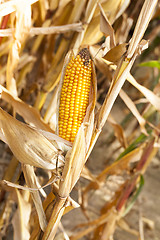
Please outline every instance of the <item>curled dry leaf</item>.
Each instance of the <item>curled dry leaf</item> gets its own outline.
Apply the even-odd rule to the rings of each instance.
[[[125,57],[120,61],[115,73],[114,78],[112,82],[107,95],[104,102],[99,111],[99,113],[97,123],[97,129],[101,131],[101,129],[104,125],[108,117],[114,103],[125,81],[126,77],[130,70],[135,60],[136,56],[134,56],[131,61],[128,61]]]
[[[103,36],[103,34],[100,30],[99,24],[100,16],[100,10],[98,4],[95,10],[95,11],[95,12],[91,21],[87,28],[82,44],[87,45],[93,45],[98,42],[100,41]],[[116,19],[123,13],[129,4],[129,0],[106,0],[104,1],[98,1],[100,2],[105,13],[111,25],[112,24],[113,24]]]
[[[120,44],[114,47],[106,53],[106,54],[103,58],[108,61],[115,63],[117,63],[124,54],[126,51],[126,46],[127,44],[125,43],[121,43],[123,44]]]
[[[115,42],[115,38],[114,31],[109,21],[108,20],[106,15],[101,5],[102,4],[99,4],[100,10],[100,27],[101,33],[102,31],[107,39],[108,35],[110,38],[110,48],[111,48],[115,47],[116,43]]]
[[[58,157],[58,152],[56,148],[42,135],[38,132],[32,128],[25,124],[20,122],[12,117],[0,108],[0,126],[7,141],[7,143],[15,156],[20,162],[34,166],[46,169],[55,169],[56,167],[56,163],[57,159],[59,157],[58,166],[62,166],[63,164],[63,158],[60,156]]]

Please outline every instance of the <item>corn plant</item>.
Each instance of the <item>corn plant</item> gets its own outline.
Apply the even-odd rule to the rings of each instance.
[[[90,239],[113,239],[116,227],[120,223],[124,225],[123,218],[133,206],[144,184],[143,176],[152,159],[157,154],[159,145],[159,124],[149,118],[158,116],[160,108],[160,98],[155,92],[137,82],[130,72],[135,60],[140,61],[139,55],[143,56],[143,51],[148,48],[149,40],[151,45],[158,33],[157,28],[143,39],[144,34],[150,27],[150,21],[157,21],[159,7],[156,0],[137,1],[134,7],[133,1],[93,0],[86,1],[74,0],[27,0],[10,0],[0,4],[1,29],[0,34],[0,61],[1,67],[0,94],[1,98],[0,117],[0,138],[10,149],[13,155],[8,163],[2,176],[0,198],[2,204],[0,218],[1,237],[5,236],[10,222],[13,226],[14,239],[24,240],[81,239],[86,236]],[[90,156],[101,133],[108,122],[112,127],[112,131],[105,141],[111,140],[106,147],[106,152],[110,151],[114,158],[95,175],[87,164],[90,160]],[[110,175],[117,186],[116,191],[112,190],[108,199],[101,207],[97,216],[93,219],[89,213],[90,194],[102,189],[107,186]],[[67,217],[69,212],[74,214],[75,209],[81,209],[87,222],[75,226],[72,220],[70,224],[76,228],[70,232],[63,225],[63,216]],[[129,112],[121,125],[112,115],[112,108],[117,104],[116,100],[119,95]],[[122,88],[126,81],[144,96],[145,101],[141,101],[141,96],[138,95],[138,101],[144,106],[140,111],[128,91]],[[78,201],[71,194],[77,190],[81,193]],[[112,149],[118,141],[119,146],[114,157]],[[78,187],[83,177],[87,181],[82,188]],[[143,239],[142,231],[134,231],[135,235]],[[132,114],[133,127],[129,123],[129,114]],[[130,131],[127,138],[126,131]],[[122,181],[118,182],[118,176]],[[96,201],[94,206],[96,210]]]

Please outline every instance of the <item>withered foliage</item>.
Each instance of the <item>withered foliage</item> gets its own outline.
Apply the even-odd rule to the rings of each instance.
[[[159,124],[156,120],[159,116],[160,107],[159,86],[159,73],[160,65],[158,59],[159,50],[155,47],[154,53],[150,54],[150,46],[154,47],[154,41],[158,35],[158,21],[160,10],[157,0],[140,0],[136,1],[124,0],[20,0],[10,0],[0,4],[1,27],[0,32],[0,122],[1,156],[5,157],[5,151],[9,152],[10,158],[4,168],[2,160],[3,175],[0,184],[0,238],[7,235],[12,223],[14,239],[23,240],[83,239],[86,235],[88,239],[107,240],[114,239],[115,228],[119,226],[140,239],[144,239],[143,231],[131,230],[123,218],[132,207],[143,185],[143,175],[159,148]],[[72,56],[77,54],[84,47],[89,49],[92,60],[92,81],[89,102],[85,117],[73,143],[61,138],[57,135],[58,123],[57,118],[59,109],[60,93],[66,68]],[[88,164],[91,153],[105,124],[111,127],[112,131],[104,135],[103,140],[106,145],[106,158],[110,160],[102,164],[98,158],[99,172],[94,168],[94,163]],[[155,68],[154,78],[151,84],[149,75],[144,71],[142,81],[138,82],[130,71],[135,68],[135,60],[138,63],[151,60],[151,56],[154,61],[147,65]],[[74,212],[81,208],[78,225],[74,220]],[[100,207],[97,200],[98,191],[105,198]],[[116,115],[112,114],[112,109],[115,105],[120,112]],[[63,218],[63,214],[68,222],[69,229]],[[128,82],[122,90],[125,81]],[[84,217],[86,221],[80,221]],[[91,204],[93,209],[89,209]]]

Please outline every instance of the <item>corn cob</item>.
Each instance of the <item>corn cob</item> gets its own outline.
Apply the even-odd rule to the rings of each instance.
[[[76,57],[72,57],[66,69],[63,84],[61,90],[59,110],[59,136],[71,142],[73,142],[76,135],[80,126],[84,119],[89,101],[89,96],[91,81],[92,68],[91,64],[91,60],[89,52],[87,48],[83,48],[77,55]]]

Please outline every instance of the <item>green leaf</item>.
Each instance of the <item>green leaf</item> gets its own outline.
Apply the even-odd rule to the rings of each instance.
[[[156,67],[156,68],[160,69],[160,61],[152,60],[153,61],[144,62],[140,64],[139,65],[139,66],[146,67],[154,67],[152,68]]]
[[[142,133],[135,141],[122,152],[116,160],[117,162],[119,160],[124,156],[135,149],[136,148],[148,138],[148,136],[146,136],[146,135]]]

